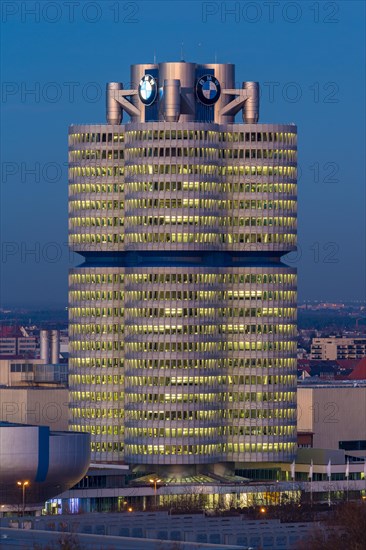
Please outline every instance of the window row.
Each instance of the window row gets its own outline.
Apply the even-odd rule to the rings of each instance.
[[[203,376],[144,376],[130,376],[126,377],[126,386],[160,386],[167,387],[184,386],[182,387],[205,385],[231,386],[246,385],[294,385],[296,382],[296,375],[267,375],[263,376],[249,375],[240,375],[231,376],[221,375],[211,376],[207,375]]]
[[[69,177],[71,180],[77,177],[118,177],[124,175],[124,168],[120,166],[76,166],[74,167],[69,167]]]
[[[218,307],[219,316],[230,318],[241,317],[257,318],[262,317],[283,317],[296,318],[296,308],[236,308]],[[129,320],[136,318],[140,321],[145,318],[150,319],[175,318],[176,314],[172,312],[171,308],[133,308],[127,307],[126,314],[127,323],[132,322]],[[172,291],[172,299],[193,301],[203,299],[199,292],[187,292]],[[220,301],[224,299],[222,292],[213,292],[214,296],[211,301]],[[203,329],[209,331],[210,326]],[[198,331],[200,327],[193,327]],[[78,299],[74,296],[71,300]]]
[[[133,283],[152,284],[156,283],[169,284],[201,284],[205,285],[210,284],[238,284],[242,283],[249,284],[286,284],[295,285],[297,277],[296,274],[290,273],[190,273],[158,273],[154,272],[146,273],[87,273],[79,272],[70,274],[70,284],[102,284],[119,283],[123,284],[126,280],[126,284]]]
[[[73,367],[85,369],[89,369],[110,368],[119,370],[124,368],[124,359],[121,359],[120,356],[114,358],[106,357],[96,357],[94,356],[88,357],[82,356],[84,357],[69,357],[70,374],[73,372]]]
[[[246,233],[226,234],[208,233],[207,231],[204,233],[146,233],[128,233],[128,244],[135,244],[158,243],[185,243],[206,244],[210,243],[217,244],[218,242],[232,244],[257,244],[286,244],[294,246],[296,242],[296,235],[284,233],[277,234],[259,233]],[[107,242],[118,242],[110,236],[88,235],[78,234],[73,237],[72,242],[80,243]],[[123,238],[118,240],[123,243]]]
[[[139,182],[125,182],[126,194],[130,192],[159,191],[191,191],[206,192],[210,191],[220,193],[218,192],[232,193],[236,192],[259,193],[284,193],[295,194],[297,185],[293,183],[265,183],[233,182],[211,182],[205,181],[199,182],[189,181],[141,181]],[[92,192],[96,184],[70,184],[70,188],[71,192]]]
[[[85,335],[89,334],[92,335],[122,335],[125,331],[124,325],[116,324],[107,325],[89,324],[85,325],[77,324],[70,324],[69,329],[69,335],[72,336],[77,337],[78,334]]]
[[[214,142],[260,142],[264,141],[275,142],[282,142],[288,144],[296,144],[296,134],[292,132],[238,132],[234,131],[224,132],[205,130],[191,130],[187,129],[179,130],[167,130],[150,129],[146,130],[132,130],[126,132],[126,143],[135,141],[156,140],[171,140],[179,139],[202,140]]]
[[[262,358],[258,357],[252,358],[234,358],[230,356],[218,359],[200,358],[202,359],[142,359],[126,359],[126,368],[131,367],[134,369],[152,369],[161,370],[165,369],[169,370],[184,369],[204,369],[206,373],[210,369],[221,369],[227,367],[233,369],[237,368],[260,369],[267,369],[276,368],[296,370],[296,360],[293,358]]]
[[[164,226],[197,226],[202,227],[202,231],[205,227],[214,226],[218,228],[225,227],[255,227],[259,226],[270,227],[296,227],[296,217],[292,216],[270,217],[244,217],[206,216],[202,215],[198,216],[130,216],[126,215],[126,228],[137,226],[151,227]],[[71,218],[71,225],[80,226],[103,226],[108,225],[112,226],[123,225],[123,218]]]
[[[211,445],[207,444],[203,445],[181,445],[183,446],[175,445],[126,445],[126,449],[125,453],[127,457],[129,456],[140,455],[144,456],[149,455],[205,455],[203,456],[212,455],[217,455],[217,453],[222,451],[215,445]]]
[[[130,393],[126,388],[125,400],[126,404],[142,404],[145,406],[150,403],[171,404],[203,404],[208,405],[213,404],[221,406],[222,394],[217,392],[213,393],[207,393],[209,392],[187,394],[149,393]]]
[[[114,200],[96,200],[98,201],[90,200],[70,200],[69,205],[71,211],[83,209],[92,210],[122,210],[123,212],[124,206],[124,201]]]
[[[293,341],[273,341],[264,342],[260,341],[212,342],[168,342],[125,342],[125,352],[161,352],[165,353],[184,352],[203,352],[216,353],[222,351],[285,351],[292,352],[296,351],[296,343]],[[86,342],[78,341],[71,344],[72,348],[86,350],[98,350],[119,349],[114,347],[112,342]],[[115,341],[114,346],[119,346]]]
[[[70,413],[73,418],[88,418],[95,419],[93,418],[108,419],[124,419],[124,408],[102,408],[99,406],[95,408],[85,408],[70,406]]]
[[[223,419],[233,420],[242,419],[261,419],[270,420],[274,419],[285,420],[294,420],[296,416],[296,408],[290,408],[266,409],[256,408],[247,408],[243,409],[226,409],[218,411],[166,411],[151,411],[147,410],[137,411],[125,411],[126,424],[130,421],[142,421],[140,420],[166,422],[188,420],[202,420],[207,421],[211,420],[215,423],[218,419],[218,413],[220,416],[220,423],[223,423]]]
[[[124,142],[124,132],[116,133],[106,133],[82,132],[80,133],[73,133],[69,134],[69,144],[88,143],[119,143]]]
[[[124,183],[110,183],[106,184],[94,183],[71,183],[69,186],[69,190],[71,197],[73,194],[84,193],[123,193],[125,187]]]
[[[143,444],[126,445],[126,456],[141,455],[141,456],[152,455],[208,455],[212,454],[216,456],[219,453],[235,452],[246,453],[260,453],[289,452],[295,449],[295,443],[280,443],[227,443],[224,445],[163,445],[141,445]]]
[[[244,419],[247,420],[249,419],[254,420],[270,420],[274,419],[285,420],[296,420],[296,409],[294,404],[293,408],[264,409],[258,408],[239,408],[223,409],[223,421],[227,420],[228,421]]]
[[[289,290],[268,290],[246,289],[238,289],[230,290],[222,289],[222,300],[269,300],[267,301],[279,300],[294,301],[296,297],[296,292]],[[151,300],[166,301],[178,299],[179,291],[165,290],[153,290],[144,289],[140,290],[129,291],[126,295],[126,300],[142,300],[140,301]],[[165,307],[164,316],[169,315],[185,317],[194,314],[192,308],[170,308],[167,311]],[[206,309],[196,309],[194,310],[195,314],[206,313],[214,314],[220,309],[225,312],[225,308]]]
[[[201,199],[202,202],[195,203],[189,202],[193,199],[185,198],[142,198],[126,199],[126,210],[137,209],[148,209],[152,208],[171,209],[175,209],[188,208],[192,205],[205,208],[214,206],[219,210],[236,210],[240,209],[247,210],[285,210],[296,211],[297,202],[294,200],[283,200],[279,199],[269,200],[243,200]],[[113,201],[75,200],[70,202],[72,209],[80,208],[85,209],[118,208],[118,203],[122,209],[124,202]]]
[[[103,342],[97,341],[70,341],[69,345],[69,349],[73,351],[97,351],[106,352],[111,351],[122,352],[124,348],[124,343],[119,341],[101,341]]]
[[[125,154],[123,149],[115,149],[111,150],[103,149],[81,149],[77,150],[71,150],[69,153],[69,162],[77,162],[83,160],[115,160],[124,159],[124,154]]]
[[[115,391],[116,392],[82,391],[70,391],[70,395],[71,401],[84,401],[82,400],[91,401],[122,401],[123,403],[124,397],[124,393]]]
[[[79,375],[71,374],[69,377],[69,383],[71,388],[73,385],[84,384],[89,384],[96,385],[100,384],[104,385],[108,385],[112,384],[117,385],[124,385],[124,375],[96,375],[90,374],[86,375],[86,374]]]
[[[203,130],[198,129],[194,130],[185,129],[179,130],[168,130],[149,129],[145,130],[126,130],[126,144],[134,141],[157,140],[183,139],[196,140],[201,140],[214,142],[218,141],[219,131]]]
[[[191,325],[178,325],[174,326],[170,325],[146,325],[141,324],[132,326],[130,325],[125,326],[126,336],[159,334],[162,335],[204,335],[215,334],[219,335],[250,334],[278,334],[297,335],[296,325],[271,324],[233,325],[219,325],[211,327],[202,326],[198,328]],[[208,310],[192,309],[192,314],[189,314],[189,317],[195,317],[206,316],[211,314]],[[81,331],[81,333],[98,333],[95,329],[96,327],[90,326],[89,332]],[[76,334],[78,332],[74,329],[72,333]],[[219,313],[217,316],[220,317]]]
[[[207,147],[153,147],[140,147],[138,148],[127,148],[125,152],[126,160],[142,158],[180,158],[184,157],[193,158],[202,158],[214,160],[219,159],[282,159],[291,162],[296,162],[296,151],[291,149],[226,149]],[[123,158],[123,151],[108,151],[109,156],[106,156],[106,151],[103,151],[104,155],[101,156],[101,151],[91,151],[76,151],[77,155],[71,154],[71,159],[79,160],[77,159]]]
[[[282,425],[280,426],[228,426],[223,428],[223,435],[232,437],[249,436],[283,436],[293,435],[295,432],[295,426]]]
[[[170,148],[164,147],[132,147],[126,149],[126,159],[150,158],[154,157],[159,158],[165,157],[169,158],[174,157],[205,158],[214,160],[219,158],[219,149],[210,147],[174,147]]]
[[[124,227],[124,218],[118,217],[110,217],[106,218],[98,217],[69,217],[69,224],[71,228],[76,227]]]
[[[134,175],[163,174],[180,174],[223,175],[233,175],[272,176],[286,176],[292,178],[296,178],[296,168],[288,166],[229,166],[220,166],[209,164],[133,164],[125,166],[126,173],[126,177],[130,177]],[[70,168],[70,178],[75,176],[96,175],[102,176],[109,175],[113,175],[113,168],[98,167],[98,175],[96,172],[97,168],[85,167]],[[114,167],[115,170],[119,170],[123,175],[123,168]],[[107,169],[108,173],[104,173]]]
[[[91,444],[91,452],[94,453],[100,453],[108,452],[119,453],[123,453],[124,449],[124,443],[116,442],[98,442],[92,441]]]
[[[128,428],[126,431],[126,439],[130,437],[164,437],[168,438],[183,437],[216,437],[219,432],[221,431],[220,428],[204,427],[206,428],[198,427],[191,428],[185,427],[187,428]]]
[[[223,394],[223,400],[230,403],[235,402],[235,403],[250,402],[295,402],[296,392],[291,391],[287,391],[265,392],[256,391],[254,392],[229,392]]]
[[[71,290],[69,293],[69,298],[71,301],[80,300],[124,300],[124,291],[114,290],[103,291],[99,290]]]

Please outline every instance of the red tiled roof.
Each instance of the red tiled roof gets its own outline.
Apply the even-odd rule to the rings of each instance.
[[[365,357],[359,361],[357,365],[353,370],[353,371],[348,377],[348,379],[353,380],[365,380],[366,378],[366,357]]]
[[[0,338],[22,337],[22,334],[18,326],[12,326],[0,325]]]
[[[340,365],[341,368],[349,369],[353,369],[356,367],[360,360],[358,359],[341,359],[343,360],[339,360],[335,361]]]

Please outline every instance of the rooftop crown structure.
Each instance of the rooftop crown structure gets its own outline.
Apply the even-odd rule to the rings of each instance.
[[[259,88],[256,82],[246,82],[236,89],[233,64],[198,64],[181,62],[132,65],[129,90],[120,83],[107,84],[107,124],[72,125],[69,132],[69,240],[71,249],[84,256],[84,264],[70,271],[70,422],[72,429],[91,432],[92,460],[104,462],[126,461],[132,464],[194,466],[205,464],[292,461],[295,453],[296,358],[296,270],[281,263],[281,256],[296,248],[296,126],[259,124]],[[241,109],[244,122],[235,124],[235,116]],[[121,125],[124,113],[131,121]]]

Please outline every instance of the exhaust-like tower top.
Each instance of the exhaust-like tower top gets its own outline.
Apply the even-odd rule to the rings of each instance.
[[[235,68],[233,64],[198,64],[181,61],[155,64],[139,64],[131,66],[131,89],[124,89],[123,84],[115,82],[107,84],[107,123],[112,124],[121,124],[124,110],[131,118],[131,122],[176,121],[184,122],[229,123],[234,123],[235,115],[242,109],[244,123],[257,123],[259,118],[259,84],[255,82],[244,82],[241,88],[235,88]]]

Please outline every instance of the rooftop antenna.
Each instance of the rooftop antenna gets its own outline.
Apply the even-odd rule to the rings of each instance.
[[[215,63],[216,65],[217,63],[217,53],[215,50],[215,57],[214,55]]]
[[[181,42],[181,61],[184,61],[184,56],[183,52],[184,44],[185,43]]]
[[[154,64],[156,64],[156,52],[154,49]]]

